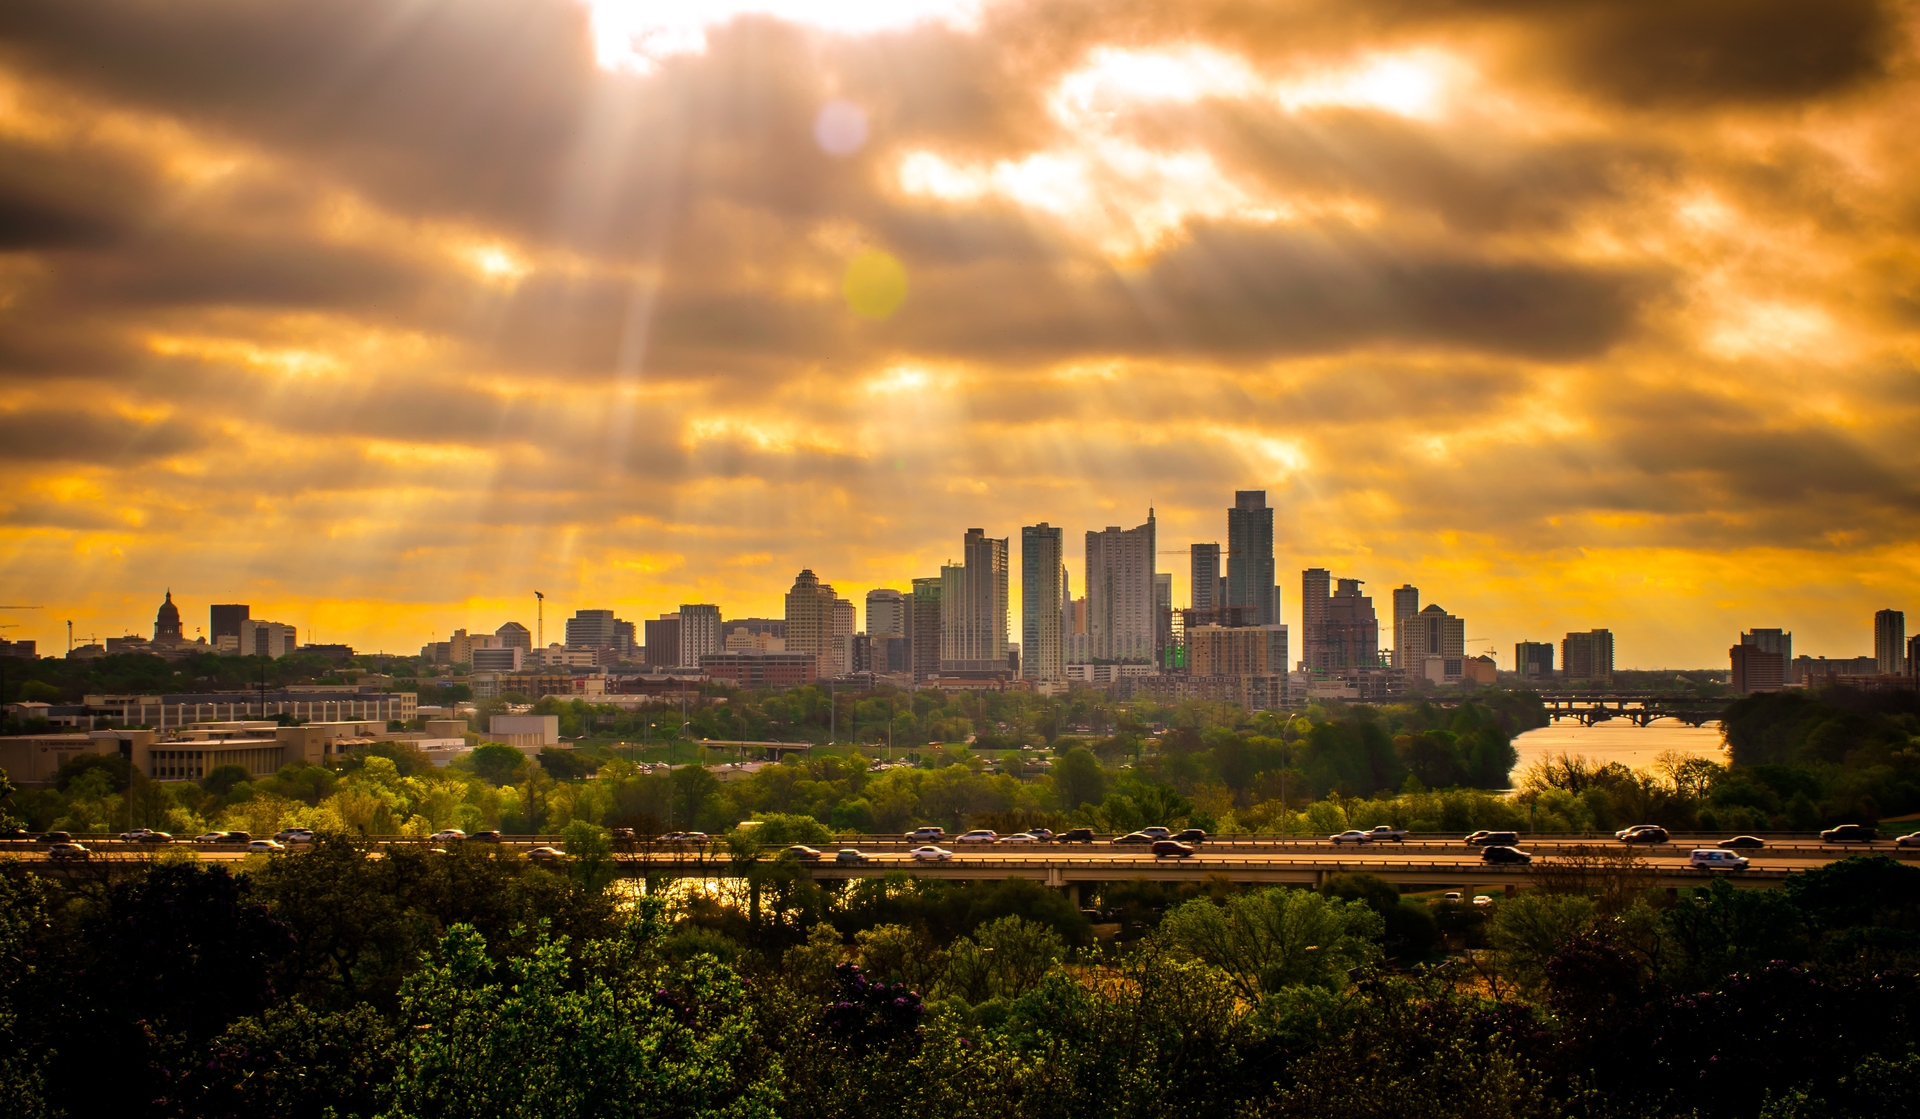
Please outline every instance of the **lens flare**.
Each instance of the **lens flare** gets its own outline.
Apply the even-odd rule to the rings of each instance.
[[[849,307],[855,313],[867,319],[878,321],[890,318],[905,300],[908,290],[907,274],[902,264],[892,255],[882,250],[870,249],[860,253],[850,261],[843,280],[843,293]]]
[[[860,106],[843,99],[835,99],[826,103],[817,114],[814,124],[814,136],[819,146],[830,154],[843,157],[852,155],[865,145],[868,138],[868,123],[866,113]]]

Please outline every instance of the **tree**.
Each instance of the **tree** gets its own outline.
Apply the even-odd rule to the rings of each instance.
[[[1105,797],[1106,776],[1097,758],[1086,748],[1076,746],[1068,751],[1055,762],[1052,771],[1053,785],[1063,811],[1070,812],[1085,804],[1097,804]]]
[[[503,786],[519,780],[527,771],[527,759],[521,751],[511,746],[498,743],[483,743],[475,748],[468,756],[468,761],[474,772],[494,786]]]
[[[600,893],[618,874],[618,866],[614,858],[608,829],[577,819],[570,822],[563,832],[564,848],[569,857],[568,869],[571,876],[584,889],[591,893]]]
[[[1335,901],[1307,891],[1272,888],[1232,896],[1223,904],[1200,898],[1170,911],[1163,920],[1158,935],[1177,951],[1224,971],[1242,997],[1256,1001],[1263,995],[1291,985],[1310,985],[1338,991],[1347,985],[1349,970],[1378,959],[1383,922],[1363,901]]]

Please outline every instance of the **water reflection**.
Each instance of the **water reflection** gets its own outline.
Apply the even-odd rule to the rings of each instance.
[[[1521,757],[1514,771],[1515,780],[1534,762],[1550,756],[1583,755],[1602,765],[1615,761],[1634,769],[1650,767],[1658,756],[1670,750],[1725,763],[1721,727],[1714,721],[1695,728],[1672,720],[1660,720],[1641,728],[1625,720],[1614,720],[1583,726],[1569,720],[1545,728],[1524,732],[1513,741]]]

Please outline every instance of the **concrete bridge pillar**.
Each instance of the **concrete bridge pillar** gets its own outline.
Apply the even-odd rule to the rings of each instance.
[[[1067,897],[1076,909],[1082,908],[1083,903],[1082,894],[1082,887],[1080,883],[1069,883],[1065,888]]]

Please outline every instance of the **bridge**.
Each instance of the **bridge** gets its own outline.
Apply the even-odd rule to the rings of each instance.
[[[1339,873],[1375,874],[1409,891],[1489,889],[1509,893],[1535,883],[1536,873],[1571,857],[1626,850],[1610,837],[1544,836],[1524,838],[1521,846],[1536,858],[1531,866],[1489,864],[1457,838],[1415,837],[1406,842],[1335,848],[1320,838],[1238,837],[1205,840],[1189,858],[1157,858],[1140,846],[1084,845],[950,845],[954,857],[943,861],[916,861],[908,851],[912,844],[894,835],[837,840],[821,861],[790,864],[820,883],[902,874],[929,880],[1029,880],[1079,896],[1084,886],[1138,880],[1173,882],[1223,878],[1234,883],[1317,886]],[[1687,853],[1697,846],[1711,846],[1719,836],[1676,836],[1670,844],[1634,848],[1635,864],[1612,863],[1607,873],[1631,873],[1639,884],[1670,889],[1701,886],[1720,876],[1741,887],[1778,886],[1793,872],[1818,867],[1860,853],[1888,854],[1907,862],[1920,862],[1920,849],[1900,848],[1885,840],[1869,844],[1825,844],[1815,836],[1773,836],[1764,850],[1744,851],[1752,865],[1744,871],[1705,871],[1688,865]],[[614,854],[621,875],[639,880],[724,879],[741,877],[753,864],[735,859],[720,842],[691,847],[624,842]],[[110,840],[85,840],[94,853],[88,861],[51,861],[43,844],[8,851],[37,873],[55,877],[95,878],[142,871],[158,857],[154,850]],[[235,846],[190,849],[203,861],[238,863],[282,856],[250,854]],[[368,857],[380,857],[391,848],[433,846],[421,840],[401,839],[370,843]],[[559,844],[559,837],[527,836],[504,839],[506,849]],[[867,856],[863,863],[838,863],[832,855],[837,846],[854,846]],[[782,858],[776,850],[761,854],[762,862]]]
[[[1659,719],[1672,719],[1694,727],[1720,719],[1731,701],[1684,695],[1637,695],[1586,693],[1582,694],[1541,694],[1541,702],[1551,723],[1570,718],[1586,726],[1622,718],[1642,728]]]

